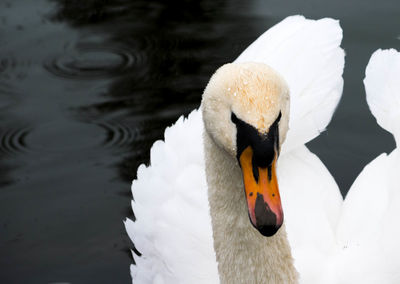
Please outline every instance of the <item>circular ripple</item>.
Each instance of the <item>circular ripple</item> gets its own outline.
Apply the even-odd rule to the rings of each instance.
[[[143,54],[139,53],[132,54],[128,49],[121,47],[86,43],[77,45],[74,50],[71,51],[58,57],[52,58],[45,62],[45,68],[54,75],[74,79],[91,79],[114,76],[125,72],[134,65],[140,64],[144,59]]]
[[[91,149],[94,147],[121,147],[127,145],[134,141],[137,132],[121,124],[115,123],[104,123],[94,124],[74,122],[61,122],[50,122],[42,125],[29,131],[22,132],[17,136],[12,139],[13,143],[1,143],[8,145],[10,144],[18,146],[8,146],[3,148],[12,149],[17,149],[22,148],[21,145],[30,150],[36,152],[53,152],[57,151],[68,152],[80,150]]]
[[[27,135],[30,133],[31,129],[27,128],[23,128],[19,129],[10,129],[0,133],[0,151],[6,154],[12,155],[15,154],[23,153],[28,151],[26,140]]]
[[[72,151],[86,149],[99,145],[104,137],[104,130],[96,125],[84,123],[65,121],[56,121],[43,124],[33,129],[26,137],[26,142],[30,149],[36,152]]]
[[[138,135],[137,129],[134,129],[130,128],[123,124],[112,122],[110,123],[99,123],[99,126],[106,130],[106,137],[102,143],[104,147],[121,147],[130,145],[137,137]]]

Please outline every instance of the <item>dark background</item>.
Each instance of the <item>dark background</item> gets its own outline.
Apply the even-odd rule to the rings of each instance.
[[[163,137],[163,130],[180,116],[199,106],[201,94],[212,73],[222,64],[233,61],[243,49],[265,30],[289,15],[300,14],[313,18],[332,17],[340,19],[344,34],[343,46],[347,54],[346,58],[344,95],[328,130],[309,145],[332,172],[344,195],[364,165],[382,152],[390,152],[394,147],[393,137],[377,126],[367,107],[362,81],[366,64],[372,52],[378,48],[400,47],[400,5],[398,0],[380,1],[367,0],[347,1],[219,0],[178,1],[70,0],[24,0],[0,1],[0,283],[129,283],[130,242],[124,230],[122,219],[133,214],[130,209],[130,184],[140,163],[148,162],[151,143]]]

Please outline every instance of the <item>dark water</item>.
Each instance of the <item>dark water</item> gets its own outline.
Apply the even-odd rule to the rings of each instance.
[[[130,209],[130,184],[139,163],[148,162],[150,145],[162,136],[164,128],[199,105],[201,93],[210,76],[217,67],[232,60],[262,32],[288,15],[300,13],[313,18],[328,16],[339,18],[344,30],[343,46],[347,53],[346,59],[344,96],[328,131],[310,144],[311,149],[319,155],[334,175],[344,194],[364,165],[381,152],[393,150],[394,144],[392,137],[377,126],[366,105],[362,79],[370,54],[377,48],[400,47],[400,5],[397,0],[381,1],[260,1],[199,0],[195,1],[145,1],[101,0],[81,1],[12,0],[0,2],[0,283],[129,283],[129,250],[131,245],[124,231],[122,221],[125,216],[132,216]]]

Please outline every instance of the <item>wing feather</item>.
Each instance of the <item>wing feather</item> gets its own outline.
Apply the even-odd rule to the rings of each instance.
[[[352,185],[344,201],[341,218],[339,222],[337,235],[338,241],[338,249],[336,267],[333,273],[337,279],[336,283],[355,283],[362,279],[364,283],[400,283],[400,227],[399,223],[400,209],[400,196],[398,175],[400,171],[400,153],[397,147],[390,155],[383,153],[366,165]],[[392,133],[399,143],[400,107],[400,83],[398,79],[400,75],[400,53],[395,50],[377,50],[371,57],[366,69],[366,75],[364,82],[368,104],[372,113],[376,118],[379,125]]]
[[[302,16],[290,16],[264,33],[237,58],[236,62],[256,61],[266,63],[278,71],[288,83],[290,90],[291,108],[290,113],[289,130],[282,152],[288,151],[304,144],[318,136],[329,123],[341,97],[343,86],[344,51],[340,47],[342,36],[342,31],[338,21],[328,18],[317,20],[306,19]]]
[[[384,50],[378,49],[380,50],[375,51],[371,57],[366,69],[366,75],[364,82],[369,107],[372,113],[381,127],[390,132],[395,136],[397,144],[399,145],[400,139],[400,57],[400,53],[394,49]]]
[[[138,250],[142,253],[142,257],[135,257],[136,265],[131,265],[131,273],[134,283],[218,283],[217,267],[212,239],[211,220],[208,210],[207,188],[204,168],[203,147],[202,137],[203,127],[201,112],[195,110],[189,116],[187,120],[180,118],[173,126],[166,129],[165,134],[165,141],[156,141],[151,149],[151,167],[141,165],[138,170],[138,178],[132,184],[132,193],[134,197],[132,207],[136,217],[136,222],[126,219],[125,226],[129,236]]]

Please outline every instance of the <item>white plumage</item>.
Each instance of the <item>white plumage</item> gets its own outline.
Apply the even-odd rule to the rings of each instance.
[[[384,153],[380,155],[366,166],[359,175],[350,189],[343,204],[342,214],[338,226],[337,234],[338,244],[338,253],[335,260],[337,283],[354,283],[361,279],[365,283],[400,283],[400,185],[398,177],[400,170],[400,160],[398,147],[388,155]],[[390,50],[378,50],[372,55],[367,67],[364,81],[368,104],[379,125],[393,134],[396,138],[397,146],[399,142],[400,108],[400,53],[392,49]],[[352,265],[352,269],[347,268]]]
[[[326,18],[317,21],[306,19],[301,16],[293,16],[287,18],[267,31],[253,43],[239,56],[235,62],[255,61],[265,63],[277,70],[284,77],[290,88],[290,97],[291,103],[289,131],[282,152],[288,151],[306,143],[319,135],[325,128],[330,121],[342,94],[343,84],[342,76],[344,65],[344,51],[339,47],[342,39],[342,31],[337,20]]]
[[[334,180],[320,160],[303,145],[317,136],[328,124],[341,96],[343,81],[344,53],[340,46],[342,32],[337,21],[326,19],[315,21],[299,16],[289,17],[266,32],[238,57],[237,62],[253,61],[266,63],[278,71],[287,80],[291,93],[290,128],[278,163],[278,177],[288,236],[297,269],[300,273],[300,283],[383,283],[373,278],[383,274],[389,279],[385,283],[399,283],[399,246],[390,235],[400,236],[398,226],[393,226],[396,216],[400,216],[400,197],[394,190],[395,176],[388,178],[389,171],[394,175],[396,155],[380,156],[366,167],[354,184],[342,208],[342,198]],[[187,119],[180,118],[173,126],[166,129],[164,142],[159,140],[152,146],[150,166],[141,165],[138,170],[137,180],[133,181],[132,188],[134,199],[132,205],[137,221],[126,219],[126,230],[138,250],[142,253],[141,257],[133,255],[137,265],[131,265],[131,273],[134,283],[219,283],[208,204],[203,145],[203,125],[201,112],[194,110]],[[375,115],[384,108],[384,114],[377,121],[389,129],[393,129],[390,119],[395,109],[392,100],[397,99],[393,93],[384,106],[375,91],[382,90],[382,81],[378,78],[369,79],[369,73],[373,74],[375,67],[369,66],[365,82],[370,106]],[[369,223],[374,217],[384,230],[380,231]],[[363,213],[368,211],[375,212],[371,219]],[[386,66],[381,60],[375,59],[382,67]],[[363,278],[368,271],[369,278]],[[392,265],[384,265],[393,260]],[[381,186],[388,190],[382,192]],[[375,255],[377,260],[370,261]],[[396,66],[400,66],[398,57]],[[379,198],[375,200],[377,190]],[[354,265],[363,261],[363,265]],[[373,167],[379,168],[376,173]],[[374,112],[375,106],[379,111]]]
[[[207,187],[204,169],[204,158],[202,140],[203,123],[200,111],[194,110],[185,121],[182,116],[173,126],[166,129],[165,134],[165,142],[157,141],[151,148],[151,167],[140,166],[138,170],[137,179],[133,181],[132,188],[134,199],[132,205],[137,221],[133,222],[128,219],[125,223],[128,234],[138,250],[142,253],[142,257],[133,256],[137,266],[131,265],[131,274],[135,283],[218,283],[218,274],[212,240],[211,222],[208,210]]]
[[[371,57],[368,65],[366,69],[366,78],[364,79],[364,83],[367,95],[367,101],[371,111],[377,120],[378,123],[381,127],[390,132],[395,136],[397,143],[400,141],[400,97],[399,93],[400,89],[400,82],[399,78],[400,74],[400,59],[399,52],[393,49],[387,50],[377,50]]]

